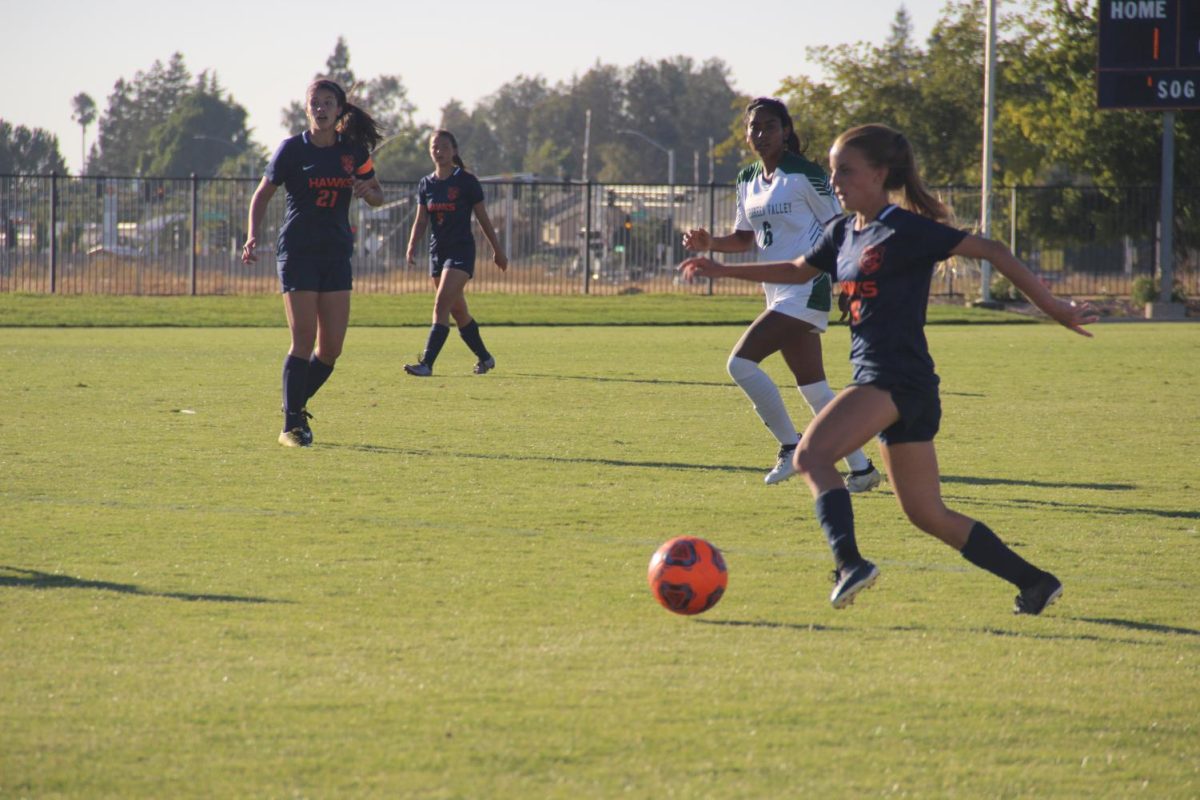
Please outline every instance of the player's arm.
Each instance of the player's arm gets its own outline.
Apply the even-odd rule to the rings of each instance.
[[[680,269],[685,279],[690,280],[696,277],[728,277],[747,281],[796,284],[807,283],[823,272],[812,266],[802,256],[792,261],[733,265],[722,264],[704,257],[695,257],[687,259],[681,264]]]
[[[248,216],[248,233],[241,257],[244,264],[254,263],[257,259],[256,253],[258,236],[268,203],[278,188],[264,176],[254,193],[250,204]]]
[[[1081,326],[1097,321],[1099,315],[1089,303],[1078,304],[1055,297],[1050,291],[1003,243],[968,234],[950,253],[956,255],[988,261],[1000,272],[1038,308],[1060,324],[1084,336],[1093,336]]]
[[[362,199],[369,205],[373,207],[378,207],[382,205],[384,201],[384,193],[381,185],[376,176],[372,175],[370,178],[363,179],[356,176],[354,180],[353,191],[354,196]]]
[[[506,270],[508,263],[507,257],[500,246],[498,238],[488,215],[483,201],[479,201],[473,206],[473,211],[485,236],[492,248],[494,256],[494,262],[502,271]]]
[[[755,247],[755,237],[753,231],[743,230],[736,230],[725,236],[714,236],[704,228],[696,228],[684,233],[682,241],[684,248],[692,252],[698,252],[711,251],[729,253],[747,252]]]
[[[411,265],[415,264],[415,257],[417,248],[417,244],[422,236],[423,236],[427,226],[429,217],[427,207],[423,204],[419,204],[418,208],[410,234],[410,238],[407,247],[406,258],[407,262]]]

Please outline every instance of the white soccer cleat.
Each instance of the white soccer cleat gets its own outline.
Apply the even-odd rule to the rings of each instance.
[[[864,470],[852,472],[846,478],[846,488],[851,493],[862,493],[875,488],[882,483],[883,477],[870,460]]]
[[[772,485],[785,481],[796,473],[793,461],[793,456],[797,445],[780,447],[776,464],[764,478],[765,484]]]

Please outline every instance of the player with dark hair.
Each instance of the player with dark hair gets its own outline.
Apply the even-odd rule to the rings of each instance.
[[[509,265],[486,210],[482,186],[476,177],[465,169],[455,137],[447,130],[437,130],[432,134],[429,144],[430,155],[435,167],[434,171],[421,179],[418,188],[419,205],[407,248],[407,259],[410,265],[415,264],[416,249],[426,227],[430,227],[430,248],[431,274],[436,292],[432,323],[425,347],[417,363],[404,365],[408,374],[420,377],[431,377],[434,364],[449,335],[449,320],[452,315],[461,337],[478,359],[473,370],[475,374],[484,374],[495,368],[495,360],[484,344],[477,323],[470,314],[465,296],[465,286],[474,274],[476,250],[470,219],[473,213],[493,251],[494,263],[503,272]]]
[[[376,177],[370,153],[383,138],[370,114],[348,101],[344,90],[333,80],[321,79],[310,84],[305,95],[309,129],[282,142],[271,159],[249,206],[249,232],[241,254],[244,264],[257,261],[258,236],[267,206],[279,186],[285,186],[287,205],[276,248],[277,265],[292,342],[282,371],[284,425],[278,441],[288,447],[309,447],[313,440],[306,403],[329,377],[343,349],[349,318],[352,282],[351,263],[354,241],[348,217],[352,197],[359,197],[374,207],[383,204],[383,190]]]
[[[1049,317],[1079,334],[1091,336],[1081,327],[1099,318],[1093,308],[1058,299],[1001,243],[967,234],[943,223],[949,216],[946,207],[923,186],[908,139],[884,125],[865,125],[848,130],[835,141],[830,153],[832,187],[849,213],[828,225],[819,243],[795,261],[738,267],[722,265],[703,257],[686,260],[681,267],[685,276],[726,276],[758,281],[807,282],[821,275],[836,275],[850,300],[853,382],[808,425],[793,459],[815,498],[816,515],[834,555],[836,567],[831,603],[836,608],[848,607],[857,593],[873,584],[880,571],[858,551],[850,497],[835,466],[838,459],[877,434],[884,463],[900,506],[913,524],[961,552],[968,561],[1019,587],[1014,612],[1038,615],[1061,595],[1063,585],[1055,576],[1030,564],[1005,545],[986,525],[946,507],[941,496],[939,471],[933,441],[941,419],[938,380],[923,331],[932,276],[937,262],[956,256],[989,261]]]
[[[688,231],[683,238],[683,246],[692,251],[745,252],[757,247],[758,260],[781,260],[795,257],[807,251],[819,238],[824,225],[842,212],[823,170],[805,157],[786,105],[774,98],[756,98],[745,109],[746,141],[761,159],[740,172],[737,179],[737,208],[733,233],[715,237],[703,228]],[[805,401],[817,415],[835,396],[825,377],[820,334],[826,330],[832,301],[830,277],[823,275],[808,283],[763,282],[767,308],[753,321],[736,344],[727,361],[727,372],[752,401],[755,411],[779,444],[776,464],[765,477],[766,484],[780,483],[795,474],[792,457],[800,437],[776,385],[759,363],[774,352],[781,352]],[[879,472],[859,448],[845,456],[850,470],[846,485],[852,493],[870,490],[882,481]]]

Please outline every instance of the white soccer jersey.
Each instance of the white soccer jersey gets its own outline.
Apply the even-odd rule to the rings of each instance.
[[[737,177],[737,204],[735,230],[754,232],[759,261],[781,261],[794,259],[806,253],[820,237],[825,223],[843,212],[832,193],[827,176],[817,165],[797,154],[786,152],[780,161],[770,181],[765,180],[761,161],[743,169]],[[789,307],[828,313],[831,307],[832,289],[825,275],[803,284],[762,283],[768,307],[789,314]]]

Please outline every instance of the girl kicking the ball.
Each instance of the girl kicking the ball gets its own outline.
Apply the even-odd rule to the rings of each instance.
[[[737,206],[733,233],[717,237],[700,227],[683,235],[683,246],[692,251],[743,252],[757,248],[758,260],[769,261],[795,257],[807,251],[819,238],[824,225],[842,211],[820,166],[806,159],[786,106],[775,98],[757,98],[748,104],[744,117],[746,141],[761,160],[739,172],[737,180]],[[742,335],[727,360],[727,372],[750,399],[757,414],[779,443],[777,462],[764,478],[766,484],[780,483],[794,475],[793,456],[799,436],[777,386],[759,364],[772,353],[781,352],[805,401],[816,415],[835,397],[824,373],[821,336],[827,327],[832,295],[831,279],[823,274],[808,283],[763,282],[767,306]],[[881,475],[860,448],[845,454],[850,471],[846,484],[850,492],[868,491],[881,483]]]
[[[383,204],[383,189],[376,178],[370,153],[382,138],[375,121],[365,111],[348,102],[345,91],[335,81],[323,79],[311,83],[305,97],[309,129],[280,143],[250,203],[248,234],[241,257],[246,264],[257,261],[258,238],[266,208],[279,186],[286,186],[287,208],[276,246],[277,265],[292,342],[282,370],[284,425],[278,442],[289,447],[308,447],[313,441],[306,404],[330,376],[343,347],[349,321],[353,236],[348,218],[352,196],[360,198],[373,207]]]
[[[1005,545],[986,525],[944,506],[934,442],[941,415],[937,377],[923,331],[931,279],[936,263],[954,255],[989,261],[1049,317],[1081,335],[1091,336],[1081,327],[1098,319],[1092,307],[1059,300],[1001,243],[967,234],[943,223],[950,216],[945,206],[928,192],[917,170],[910,143],[901,133],[882,125],[864,125],[844,132],[830,151],[831,185],[848,214],[828,224],[821,238],[809,252],[795,261],[730,267],[705,258],[690,258],[680,266],[685,276],[735,277],[743,280],[803,283],[822,275],[836,276],[850,300],[853,382],[814,418],[801,439],[793,461],[815,498],[816,515],[835,557],[835,586],[830,598],[833,608],[844,608],[878,579],[879,569],[860,555],[857,545],[850,497],[834,464],[877,434],[890,481],[903,511],[916,526],[959,551],[968,561],[1017,586],[1015,613],[1039,614],[1063,593],[1057,577],[1030,564]]]

